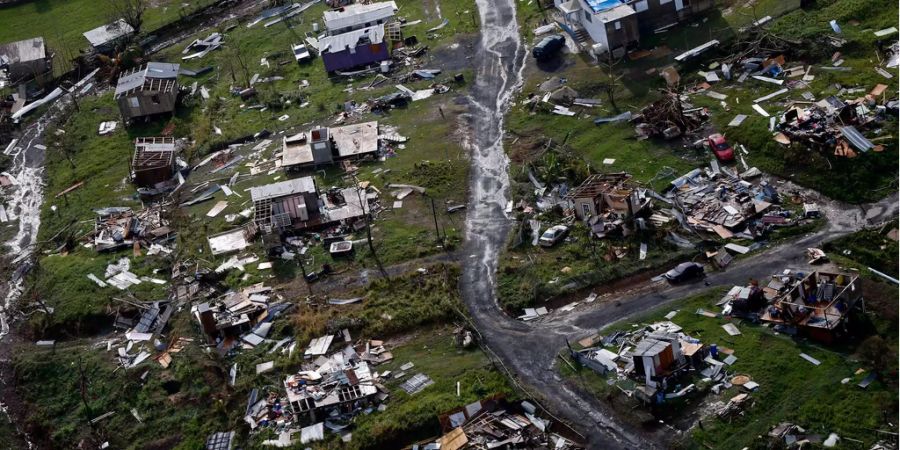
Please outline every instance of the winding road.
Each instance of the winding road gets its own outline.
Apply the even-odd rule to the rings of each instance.
[[[710,289],[702,283],[677,286],[658,284],[577,309],[567,314],[550,317],[541,323],[524,323],[508,317],[497,304],[495,272],[512,223],[505,211],[508,200],[508,161],[502,145],[504,115],[511,98],[522,82],[521,75],[526,53],[521,42],[516,18],[514,0],[477,0],[482,26],[476,57],[476,78],[471,97],[474,134],[471,165],[470,196],[466,220],[466,243],[460,259],[462,264],[461,294],[484,343],[526,389],[535,394],[552,413],[561,416],[586,437],[588,448],[657,448],[665,446],[664,437],[617,421],[606,406],[591,396],[574,391],[555,371],[556,356],[567,340],[577,339],[630,316]],[[855,206],[833,201],[811,191],[806,192],[819,203],[827,219],[826,228],[803,238],[769,248],[753,256],[740,260],[725,271],[710,274],[706,280],[713,286],[743,285],[752,277],[764,277],[781,268],[806,268],[805,248],[818,246],[824,241],[890,220],[898,213],[898,197],[896,193],[874,204]]]

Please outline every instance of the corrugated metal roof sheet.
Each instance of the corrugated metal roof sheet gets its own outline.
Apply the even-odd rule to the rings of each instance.
[[[842,134],[853,146],[862,151],[866,152],[874,148],[874,145],[866,138],[853,126],[846,126],[839,128]]]
[[[120,94],[142,86],[147,79],[176,79],[180,66],[176,64],[155,62],[151,62],[143,67],[125,75],[120,77],[118,80],[115,92],[116,97]]]
[[[315,183],[312,177],[307,176],[271,184],[250,188],[251,196],[252,201],[257,201],[276,198],[284,196],[306,192],[315,193]]]
[[[370,43],[374,44],[378,44],[382,42],[385,34],[384,25],[380,24],[372,27],[360,29],[333,36],[326,36],[319,41],[319,51],[325,53],[336,53],[345,50],[350,47],[354,48],[358,46],[359,42],[362,38],[367,38]]]
[[[330,31],[339,30],[351,27],[363,26],[367,23],[375,23],[380,20],[385,20],[393,16],[398,7],[394,1],[368,4],[355,4],[344,7],[342,10],[326,11],[323,15],[326,30]]]

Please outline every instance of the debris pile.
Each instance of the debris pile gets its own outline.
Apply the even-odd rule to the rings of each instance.
[[[781,196],[776,188],[766,180],[755,182],[747,181],[762,175],[758,169],[751,168],[739,173],[728,167],[720,165],[713,160],[708,168],[693,170],[673,180],[665,197],[676,207],[668,211],[688,230],[694,232],[698,231],[714,234],[725,240],[736,239],[761,240],[774,228],[792,226],[802,223],[806,218],[782,206]],[[743,249],[730,244],[737,253],[747,253]],[[720,261],[726,265],[728,261]]]
[[[634,116],[631,120],[636,124],[635,131],[639,139],[646,139],[652,137],[658,138],[671,139],[693,132],[708,120],[708,111],[704,108],[696,108],[687,101],[687,97],[682,95],[675,91],[670,90],[664,92],[663,98],[652,103],[642,109],[640,113]]]
[[[291,308],[292,304],[281,301],[270,301],[274,291],[261,282],[236,291],[230,291],[214,300],[200,303],[192,306],[191,311],[209,341],[222,354],[241,348],[251,349],[270,342],[267,338],[272,325],[272,321]]]
[[[731,365],[737,360],[732,351],[714,344],[708,346],[683,332],[681,327],[670,321],[649,324],[628,332],[619,331],[604,337],[592,336],[579,342],[584,348],[576,351],[570,344],[569,351],[571,358],[581,365],[603,375],[615,376],[618,381],[629,379],[639,382],[635,387],[623,392],[648,404],[660,404],[672,399],[680,398],[699,390],[697,385],[700,381],[715,393],[739,384],[749,392],[759,387],[747,378],[736,383],[728,374]],[[741,332],[730,322],[724,327],[729,334]],[[732,406],[743,402],[737,400]]]
[[[162,206],[158,205],[135,212],[130,207],[109,207],[93,210],[97,215],[93,232],[88,235],[89,242],[86,246],[92,247],[99,252],[108,252],[134,246],[136,248],[143,247],[149,249],[155,244],[161,244],[174,237],[173,233],[162,213]]]
[[[412,448],[469,449],[519,448],[551,448],[563,450],[571,450],[583,448],[580,437],[564,425],[542,417],[536,406],[526,401],[516,404],[508,404],[501,398],[491,398],[477,401],[439,416],[444,433],[439,439],[422,443]]]
[[[885,98],[881,98],[888,86],[880,83],[866,95],[852,100],[842,100],[836,96],[830,96],[812,104],[804,103],[791,103],[776,126],[775,141],[785,145],[799,143],[809,148],[830,152],[835,156],[852,158],[858,156],[858,152],[883,151],[884,146],[875,144],[863,135],[860,130],[873,130],[874,134],[880,133],[879,125],[884,119],[887,111]],[[849,94],[861,91],[854,89],[842,89],[842,93]]]
[[[270,392],[262,398],[257,398],[258,390],[252,392],[245,420],[253,431],[272,428],[279,433],[279,439],[288,444],[293,442],[292,434],[300,433],[300,443],[305,443],[324,439],[326,430],[341,435],[346,442],[351,439],[350,428],[356,415],[385,409],[388,392],[381,383],[382,379],[390,376],[390,372],[379,374],[373,370],[373,366],[393,360],[392,354],[384,348],[383,342],[373,340],[353,345],[348,331],[344,330],[340,335],[343,339],[343,349],[328,353],[335,342],[335,335],[328,335],[312,340],[304,355],[307,361],[301,365],[300,369],[283,380],[284,393]],[[272,369],[273,362],[256,365],[258,374]]]

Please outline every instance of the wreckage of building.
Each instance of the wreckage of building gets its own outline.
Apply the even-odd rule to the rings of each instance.
[[[135,147],[131,163],[132,181],[139,187],[153,187],[171,180],[176,170],[176,148],[175,139],[171,137],[141,137],[135,139]]]
[[[780,205],[781,199],[777,190],[766,181],[755,183],[748,180],[761,176],[761,172],[754,167],[740,174],[726,166],[721,166],[713,160],[708,168],[693,170],[673,180],[669,189],[665,194],[675,208],[671,210],[686,229],[714,234],[722,239],[740,238],[753,240],[764,235],[774,227],[794,226],[803,217],[794,217],[792,212],[784,210]]]
[[[630,332],[618,332],[583,343],[590,344],[585,348],[577,351],[569,345],[569,355],[579,364],[605,376],[623,379],[629,378],[639,382],[632,392],[639,400],[648,403],[661,403],[666,400],[683,396],[693,390],[693,385],[686,387],[684,377],[696,372],[701,373],[716,382],[724,380],[723,363],[711,357],[711,349],[697,339],[685,334],[679,326],[667,321],[654,323]]]
[[[631,180],[631,175],[623,172],[618,173],[596,174],[589,176],[581,185],[567,193],[566,197],[572,204],[576,217],[580,220],[591,220],[594,233],[598,237],[604,237],[611,228],[619,228],[628,223],[638,214],[649,209],[652,203],[650,198],[642,194],[643,190]]]
[[[379,130],[377,121],[356,124],[329,128],[323,127],[311,129],[308,133],[301,133],[283,138],[282,157],[281,167],[287,170],[293,170],[332,164],[336,161],[348,159],[357,159],[373,155],[379,151]]]
[[[333,188],[323,193],[319,191],[313,178],[308,176],[267,185],[250,188],[253,205],[253,218],[255,226],[263,233],[300,231],[306,229],[313,229],[354,220],[369,214],[370,208],[369,203],[373,198],[377,199],[377,195],[368,193],[366,189],[358,187],[344,188]]]
[[[173,230],[168,226],[168,222],[162,215],[161,207],[155,206],[135,212],[130,207],[108,207],[94,210],[96,217],[94,231],[88,235],[92,247],[99,252],[113,251],[134,246],[149,248],[155,243],[162,243],[173,237]]]
[[[389,43],[386,37],[386,25],[392,23],[397,7],[394,1],[368,4],[355,4],[325,12],[323,17],[327,35],[318,41],[318,48],[326,70],[332,72],[363,66],[390,59]]]
[[[849,314],[857,307],[864,307],[862,285],[857,274],[816,271],[804,275],[802,274],[774,276],[764,291],[770,296],[776,296],[760,315],[760,319],[766,322],[795,328],[806,336],[819,341],[830,343],[846,332],[846,325]]]
[[[52,55],[47,52],[43,37],[36,37],[29,39],[21,40],[0,45],[0,80],[7,84],[15,84],[49,72],[52,67]]]
[[[230,291],[214,299],[197,304],[192,307],[192,314],[199,324],[208,342],[216,347],[220,353],[224,354],[238,347],[252,348],[261,344],[267,338],[274,319],[291,308],[291,304],[279,301],[272,301],[273,289],[260,282],[236,291]]]
[[[179,64],[152,62],[121,75],[117,83],[114,96],[118,105],[123,121],[127,122],[136,118],[174,112],[178,96],[178,88],[177,77],[179,70]]]
[[[564,450],[572,450],[583,448],[582,437],[560,422],[544,417],[535,405],[527,401],[516,403],[509,403],[501,396],[489,397],[449,411],[438,417],[443,433],[437,440],[428,440],[412,446],[413,449],[434,449],[449,450],[472,449],[484,450],[499,448],[550,448]]]

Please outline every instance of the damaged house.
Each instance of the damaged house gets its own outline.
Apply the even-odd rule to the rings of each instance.
[[[131,174],[133,183],[140,187],[150,188],[169,181],[176,173],[176,146],[174,138],[168,137],[140,137],[135,140],[135,148],[131,164]]]
[[[828,343],[832,342],[846,331],[846,321],[850,312],[859,305],[864,306],[862,287],[857,275],[851,274],[816,271],[804,275],[773,277],[772,283],[765,290],[770,293],[778,292],[777,296],[760,316],[761,320],[775,324],[794,327],[800,332],[813,339]]]
[[[0,80],[5,79],[10,85],[34,78],[51,70],[52,66],[52,55],[48,55],[43,36],[0,45]]]
[[[123,121],[127,122],[135,118],[174,112],[178,94],[177,76],[179,71],[179,64],[151,62],[143,66],[125,73],[119,77],[115,91],[115,96]]]
[[[579,186],[568,193],[565,197],[572,203],[577,219],[590,221],[594,234],[598,237],[604,237],[607,233],[626,228],[628,223],[637,215],[643,211],[649,210],[652,202],[631,180],[631,174],[622,173],[597,174],[591,175]]]
[[[317,187],[313,178],[309,176],[251,188],[250,192],[253,203],[253,221],[262,232],[271,232],[275,230],[296,229],[302,229],[322,223]]]
[[[301,133],[283,138],[282,159],[281,167],[290,170],[331,164],[337,161],[347,159],[356,159],[375,154],[379,148],[379,130],[377,121],[368,122],[338,127],[312,129],[307,133]]]
[[[326,36],[319,40],[318,49],[326,69],[329,73],[366,65],[390,59],[388,43],[385,37],[387,24],[392,21],[397,8],[394,1],[369,4],[354,4],[324,13]]]
[[[192,313],[200,325],[209,343],[218,345],[221,352],[226,352],[239,343],[244,343],[250,347],[258,345],[266,338],[273,319],[290,307],[287,303],[270,303],[272,288],[258,283],[236,291],[231,291],[212,301],[200,303],[192,307]]]
[[[377,198],[377,194],[371,194],[361,188],[332,188],[320,194],[313,178],[308,176],[281,182],[250,188],[253,204],[253,221],[260,231],[267,233],[278,231],[287,232],[322,227],[340,222],[352,221],[370,213],[369,202]]]
[[[605,337],[588,338],[590,342],[578,341],[587,348],[576,350],[569,346],[569,354],[578,363],[602,375],[621,380],[632,379],[639,382],[628,395],[634,395],[644,403],[658,403],[668,399],[682,397],[695,388],[692,384],[685,387],[685,375],[696,371],[715,379],[720,377],[723,363],[709,356],[716,353],[698,340],[683,333],[681,327],[671,322],[657,322],[631,332],[616,332]]]

